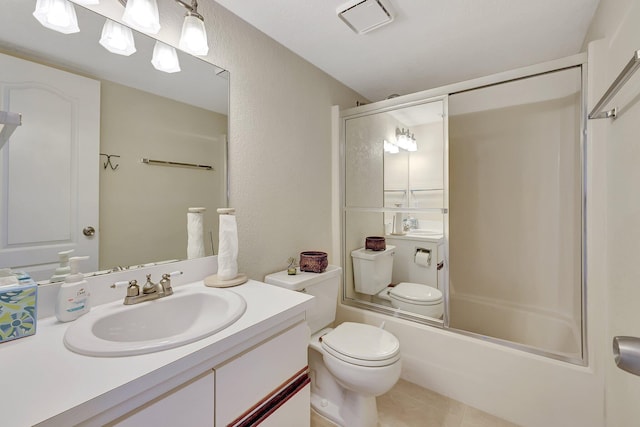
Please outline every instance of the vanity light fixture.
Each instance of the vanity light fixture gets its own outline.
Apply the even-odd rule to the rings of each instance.
[[[106,19],[99,42],[102,46],[110,52],[124,56],[128,56],[136,52],[135,44],[132,31],[131,29],[116,22],[109,19]]]
[[[176,50],[172,47],[159,41],[156,41],[153,52],[153,56],[151,62],[155,69],[168,73],[173,73],[181,71]]]
[[[45,27],[59,32],[65,34],[75,33],[80,31],[78,26],[77,19],[74,7],[68,0],[37,0],[35,10],[32,15]]]
[[[408,151],[413,152],[417,151],[417,143],[414,135],[407,129],[402,128],[402,130],[396,128],[396,145],[403,149]]]
[[[158,6],[156,0],[120,0],[121,3],[125,4],[125,10],[121,20],[134,29],[150,34],[157,34],[161,27],[159,20],[159,15]]]
[[[181,0],[174,0],[180,5],[184,7],[187,11],[184,20],[179,45],[180,49],[188,53],[199,56],[203,56],[207,55],[209,49],[207,39],[207,35],[204,23],[204,18],[197,10],[198,5],[197,0],[192,0],[190,5]]]
[[[0,111],[0,148],[2,148],[16,128],[22,124],[22,119],[20,114],[18,113],[4,111]]]

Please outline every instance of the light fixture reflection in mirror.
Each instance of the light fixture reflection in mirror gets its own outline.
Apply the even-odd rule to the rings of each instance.
[[[106,19],[99,42],[107,50],[112,53],[121,55],[128,56],[136,52],[133,34],[131,29],[109,19]]]
[[[383,148],[384,152],[391,154],[395,154],[399,153],[399,147],[395,144],[391,143],[385,139],[383,142]]]
[[[396,144],[401,148],[407,150],[405,151],[413,152],[417,151],[417,143],[414,134],[407,129],[402,128],[402,130],[396,128],[396,140],[397,140]]]
[[[76,13],[73,5],[67,0],[37,0],[36,6],[33,15],[44,27],[66,34],[76,33],[80,31],[77,21]]]
[[[151,62],[155,69],[168,73],[173,73],[181,71],[176,50],[172,47],[165,44],[159,41],[156,41],[154,46],[153,55]]]

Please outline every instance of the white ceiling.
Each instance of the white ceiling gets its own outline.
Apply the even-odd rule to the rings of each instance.
[[[584,37],[600,0],[383,0],[394,11],[394,22],[363,35],[356,34],[337,17],[336,9],[348,0],[215,0],[221,5],[291,50],[372,101],[378,101],[396,93],[401,95],[559,58],[580,52]]]

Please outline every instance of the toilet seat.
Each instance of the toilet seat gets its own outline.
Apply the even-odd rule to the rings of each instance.
[[[388,295],[393,299],[409,304],[422,305],[434,305],[441,304],[443,300],[443,295],[441,291],[433,287],[426,285],[406,282],[402,282],[388,290]]]
[[[344,322],[322,337],[321,347],[329,354],[345,362],[360,366],[375,367],[391,365],[400,359],[399,343],[396,337],[390,333],[380,328],[365,324],[349,322]]]

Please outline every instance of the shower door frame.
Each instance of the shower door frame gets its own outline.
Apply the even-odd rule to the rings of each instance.
[[[445,270],[443,292],[445,308],[442,322],[431,320],[377,304],[348,297],[346,291],[346,279],[347,269],[343,267],[343,284],[341,296],[341,303],[347,306],[359,308],[426,325],[438,327],[444,330],[494,343],[518,350],[581,366],[588,366],[587,311],[587,189],[587,159],[586,155],[587,133],[587,56],[585,52],[573,56],[454,84],[389,99],[340,111],[339,151],[340,155],[340,255],[343,265],[350,261],[350,255],[346,249],[346,213],[352,211],[385,212],[394,208],[366,209],[350,208],[346,206],[346,120],[425,103],[442,100],[444,104],[444,183],[443,200],[444,266]],[[581,249],[580,260],[581,334],[580,357],[574,357],[486,335],[450,327],[449,298],[449,184],[448,97],[454,94],[557,72],[571,68],[579,68],[581,77],[580,120],[579,139],[580,185]],[[403,212],[411,210],[403,208]]]

